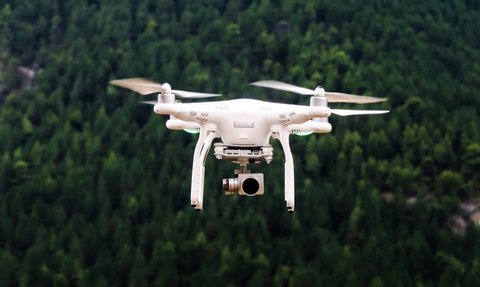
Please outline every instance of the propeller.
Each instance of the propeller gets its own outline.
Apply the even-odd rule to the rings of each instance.
[[[306,95],[323,96],[327,98],[328,102],[356,103],[361,104],[381,102],[386,100],[386,98],[382,98],[366,96],[362,96],[343,93],[335,92],[326,92],[323,87],[318,87],[314,90],[309,89],[273,80],[268,80],[264,81],[259,81],[251,83],[251,85],[262,87],[275,89],[287,91],[299,94]]]
[[[158,103],[158,101],[140,101],[140,103],[151,105],[154,105]]]
[[[339,109],[331,109],[331,113],[341,116],[360,115],[382,114],[388,113],[390,111],[388,110],[359,110]]]
[[[155,93],[171,93],[177,96],[185,98],[203,98],[221,96],[220,94],[202,93],[188,91],[178,90],[172,90],[170,85],[167,83],[162,84],[156,83],[147,79],[141,78],[131,78],[127,79],[113,80],[109,82],[110,84],[129,89],[138,93],[145,95]]]

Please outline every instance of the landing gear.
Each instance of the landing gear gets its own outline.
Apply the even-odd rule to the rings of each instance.
[[[195,148],[193,160],[192,174],[191,193],[191,205],[197,210],[202,210],[203,208],[204,182],[205,172],[205,162],[213,140],[214,138],[218,137],[216,133],[215,129],[210,129],[203,127],[200,130],[200,134]]]
[[[284,152],[285,158],[284,172],[285,180],[285,200],[287,209],[291,214],[294,210],[294,203],[295,205],[294,198],[295,194],[294,185],[294,166],[293,159],[289,143],[289,133],[284,129],[279,129],[272,132],[272,137],[278,139],[282,146]]]
[[[240,169],[236,170],[235,177],[223,180],[223,188],[227,196],[235,194],[251,196],[263,194],[264,190],[263,183],[263,174],[250,174],[246,167],[251,163],[258,163],[264,161],[270,163],[273,158],[273,149],[270,145],[258,147],[235,147],[227,146],[222,143],[216,143],[214,152],[217,159],[225,159],[240,164]],[[203,210],[203,204],[205,167],[205,162],[213,140],[219,136],[214,128],[202,127],[200,130],[200,135],[195,148],[192,172],[191,199],[191,205],[196,210]],[[283,127],[274,127],[272,130],[272,137],[279,140],[282,146],[285,157],[284,174],[285,177],[284,182],[285,193],[284,197],[288,212],[293,213],[295,204],[294,199],[294,165],[289,143],[289,137],[290,133]]]

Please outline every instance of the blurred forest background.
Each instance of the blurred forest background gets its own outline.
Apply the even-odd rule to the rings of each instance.
[[[480,286],[480,0],[313,1],[293,0],[114,1],[82,0],[1,0],[0,13],[0,286],[417,286]],[[196,135],[166,130],[164,118],[154,115],[150,106],[141,105],[139,95],[107,85],[109,80],[138,76],[169,83],[176,89],[222,93],[225,99],[245,97],[308,105],[308,97],[250,87],[250,81],[272,79],[312,88],[322,83],[326,89],[389,98],[386,104],[358,107],[343,104],[334,107],[392,109],[388,115],[330,119],[335,129],[329,134],[290,138],[296,167],[296,213],[288,214],[283,202],[283,154],[276,140],[273,163],[254,167],[266,175],[266,195],[254,198],[226,197],[221,190],[221,178],[230,177],[236,165],[209,157],[206,170],[205,210],[196,213],[189,205],[191,166]]]

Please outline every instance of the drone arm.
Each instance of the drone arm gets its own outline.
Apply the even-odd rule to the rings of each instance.
[[[165,115],[169,115],[174,117],[175,119],[183,121],[185,123],[191,123],[194,125],[203,124],[209,120],[209,115],[208,108],[204,105],[195,104],[189,103],[185,104],[179,103],[170,104],[158,103],[154,105],[154,112],[158,114]],[[172,123],[172,125],[176,124],[179,122]]]
[[[182,104],[170,103],[158,103],[154,105],[154,112],[158,114],[165,115],[172,115],[177,116],[182,114],[186,112],[186,110]]]
[[[185,130],[183,129],[192,130],[200,130],[200,124],[193,122],[184,121],[176,118],[173,116],[171,116],[172,118],[168,120],[167,119],[166,126],[167,128],[173,130]]]
[[[295,124],[302,124],[314,118],[326,118],[330,116],[331,110],[327,107],[308,106],[290,105],[285,105],[285,107],[278,115],[275,115],[276,120],[275,123],[284,126]]]
[[[285,164],[284,168],[285,172],[284,177],[285,175],[285,199],[288,211],[293,212],[294,210],[294,165],[293,158],[290,147],[289,142],[289,137],[290,133],[285,129],[280,129],[276,131],[276,132],[283,149],[285,157]]]
[[[331,124],[326,121],[318,121],[310,120],[306,122],[301,124],[292,124],[287,126],[287,131],[291,134],[299,134],[308,132],[319,133],[329,133],[332,129],[332,128]]]

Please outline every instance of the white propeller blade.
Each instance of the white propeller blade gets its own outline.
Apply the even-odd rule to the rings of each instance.
[[[158,103],[158,101],[141,101],[140,103],[151,105],[154,105]]]
[[[386,98],[382,98],[366,96],[362,96],[350,94],[334,92],[326,92],[325,95],[327,98],[329,103],[330,102],[355,103],[359,104],[374,103],[381,102],[386,100]]]
[[[388,113],[390,111],[388,110],[359,110],[339,109],[331,109],[331,113],[341,116],[360,115],[382,114]]]
[[[111,84],[132,90],[143,95],[164,92],[171,89],[168,84],[161,85],[163,84],[156,83],[147,79],[141,78],[131,78],[127,79],[114,80],[110,81],[110,85]],[[179,90],[170,90],[174,95],[185,98],[198,98],[213,97],[220,96],[220,94],[202,93],[194,92]],[[167,89],[164,85],[168,86]]]
[[[381,102],[386,100],[386,98],[382,98],[356,95],[343,93],[333,92],[325,92],[328,102],[358,103],[359,104],[372,103]],[[251,85],[262,87],[275,89],[282,90],[304,95],[315,95],[315,90],[313,90],[293,85],[277,81],[271,80],[264,81],[259,81],[251,83]]]
[[[127,79],[113,80],[109,82],[111,84],[132,90],[143,95],[151,94],[152,93],[160,92],[164,91],[162,85],[142,78],[129,78],[131,79]]]
[[[249,84],[256,86],[275,89],[287,91],[299,94],[306,95],[314,95],[315,91],[305,88],[273,80],[266,80],[264,81],[259,81],[251,83]]]
[[[199,98],[214,97],[221,96],[221,94],[204,93],[194,92],[179,90],[172,90],[172,93],[176,95],[177,96],[185,98]]]

